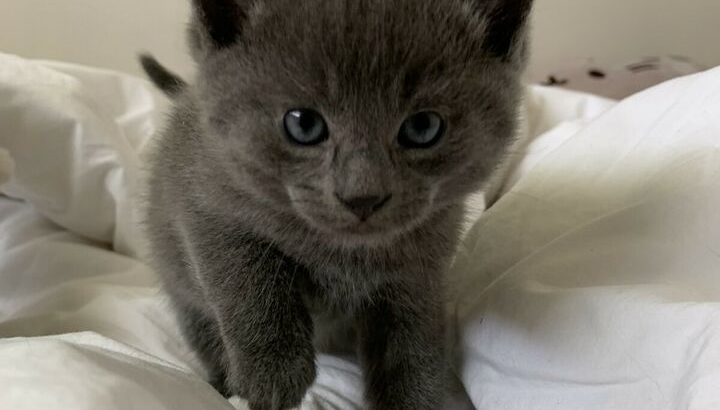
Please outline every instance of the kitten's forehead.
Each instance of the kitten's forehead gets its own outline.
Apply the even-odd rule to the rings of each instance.
[[[343,100],[349,95],[367,99],[367,93],[386,94],[373,96],[382,99],[388,94],[401,95],[416,86],[418,80],[446,79],[451,72],[457,77],[466,75],[468,71],[478,72],[479,61],[483,59],[482,46],[485,21],[462,0],[419,1],[415,0],[355,0],[349,1],[305,0],[301,2],[281,0],[260,0],[251,12],[241,51],[260,77],[272,74],[276,82],[286,80],[296,83],[284,88],[306,87],[311,95],[323,89],[330,93],[341,91],[345,96],[334,96]]]
[[[441,54],[449,56],[454,52],[463,51],[476,46],[480,48],[482,44],[483,22],[463,0],[439,0],[429,1],[407,0],[353,0],[347,1],[305,0],[301,2],[282,0],[260,0],[251,15],[251,29],[246,32],[257,41],[282,47],[308,47],[323,51],[339,60],[346,59],[350,63],[362,63],[393,59],[424,58]]]

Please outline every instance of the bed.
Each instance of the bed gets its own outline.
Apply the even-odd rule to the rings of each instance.
[[[583,94],[535,86],[528,87],[522,112],[523,132],[530,144],[517,152],[499,199],[487,208],[482,194],[470,198],[467,230],[449,276],[452,296],[448,309],[452,324],[453,368],[457,381],[445,409],[515,410],[528,409],[597,410],[720,409],[720,79],[720,68],[660,85],[619,102]],[[0,409],[117,410],[247,409],[241,399],[226,400],[204,382],[201,368],[181,337],[154,273],[139,259],[144,244],[135,226],[132,202],[144,147],[161,124],[168,103],[141,78],[65,63],[28,60],[0,53],[0,201]],[[318,359],[319,376],[301,409],[363,409],[361,373],[353,359],[321,355]]]

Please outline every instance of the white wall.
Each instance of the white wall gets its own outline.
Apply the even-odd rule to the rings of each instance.
[[[170,66],[180,68],[185,72],[189,71],[190,59],[185,55],[184,30],[189,0],[0,0],[0,51],[19,54],[27,57],[62,60],[117,69],[133,73],[141,73],[136,61],[136,54],[142,50],[151,50]]]
[[[137,51],[144,49],[153,51],[168,65],[182,72],[190,72],[190,61],[185,54],[183,29],[189,0],[0,0],[0,50],[30,57],[66,60],[138,73],[135,57]],[[602,63],[622,62],[647,55],[678,54],[687,56],[707,65],[720,65],[720,0],[538,0],[534,22],[534,56],[531,72],[537,75],[576,60],[593,57]]]
[[[683,55],[707,66],[720,65],[720,0],[538,0],[534,18],[533,73],[546,72],[574,59],[593,58],[604,64],[623,63],[636,58],[653,55]]]

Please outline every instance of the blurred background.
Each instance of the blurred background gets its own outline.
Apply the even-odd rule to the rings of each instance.
[[[570,70],[584,64],[613,67],[650,56],[683,56],[699,66],[710,67],[720,64],[720,0],[536,0],[533,33],[533,57],[528,76],[532,81],[546,81],[551,74]],[[18,54],[25,57],[62,60],[115,69],[135,74],[140,74],[134,57],[138,50],[150,50],[171,68],[186,74],[193,70],[185,49],[183,31],[187,16],[189,0],[0,0],[0,51]]]

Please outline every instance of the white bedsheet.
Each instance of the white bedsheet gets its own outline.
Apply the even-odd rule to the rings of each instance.
[[[507,193],[472,225],[451,274],[457,297],[451,307],[456,328],[455,370],[472,405],[459,400],[446,406],[451,410],[555,409],[578,410],[720,409],[720,69],[669,83],[619,103],[552,89],[530,88],[526,104],[526,129],[535,139],[510,181]],[[142,244],[133,228],[130,197],[143,145],[158,126],[165,103],[141,80],[109,72],[58,63],[34,62],[0,54],[0,176],[10,177],[0,198],[0,409],[148,409],[188,410],[245,408],[241,401],[227,402],[203,382],[196,360],[183,343],[153,273],[135,258]],[[361,377],[356,363],[321,355],[318,379],[302,409],[362,409]],[[3,148],[12,157],[14,169],[3,155]]]

